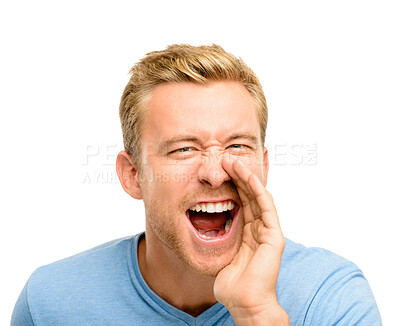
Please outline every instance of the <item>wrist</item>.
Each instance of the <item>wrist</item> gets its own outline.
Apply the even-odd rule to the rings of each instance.
[[[288,315],[284,309],[278,304],[274,307],[268,306],[259,306],[255,308],[238,308],[230,310],[230,313],[234,321],[236,326],[245,326],[249,325],[254,326],[290,326],[290,320]]]

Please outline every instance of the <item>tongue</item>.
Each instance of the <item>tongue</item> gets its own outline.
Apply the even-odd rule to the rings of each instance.
[[[217,230],[222,229],[226,221],[226,217],[225,213],[217,213],[195,212],[191,212],[190,217],[190,219],[192,223],[197,230],[202,230],[206,231],[213,230]]]

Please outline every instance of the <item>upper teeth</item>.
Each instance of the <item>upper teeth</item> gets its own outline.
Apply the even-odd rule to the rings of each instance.
[[[225,202],[205,203],[201,203],[197,204],[190,208],[190,210],[199,212],[200,211],[210,213],[220,213],[226,211],[231,210],[235,207],[235,203],[232,201],[227,201]]]

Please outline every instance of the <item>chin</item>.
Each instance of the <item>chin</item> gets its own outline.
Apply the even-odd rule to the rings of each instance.
[[[230,264],[239,250],[239,245],[236,245],[228,251],[223,253],[211,252],[209,248],[202,255],[198,255],[200,254],[188,256],[190,255],[185,255],[184,259],[185,263],[189,265],[192,269],[201,275],[211,277],[216,277],[221,270]],[[195,256],[198,258],[194,259]]]
[[[216,277],[222,269],[226,267],[231,262],[226,262],[224,263],[213,263],[205,265],[200,266],[193,264],[189,264],[196,272],[203,276],[212,277]]]

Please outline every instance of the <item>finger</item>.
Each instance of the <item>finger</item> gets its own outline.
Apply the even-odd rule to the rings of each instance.
[[[241,188],[239,188],[237,189],[243,205],[243,212],[244,220],[245,224],[246,224],[253,221],[255,219],[253,211],[251,205],[250,207],[250,202],[246,195]]]
[[[237,187],[240,196],[242,201],[245,212],[250,213],[254,216],[248,216],[250,215],[245,216],[245,221],[251,221],[255,218],[261,218],[261,211],[255,199],[255,197],[251,190],[251,189],[248,185],[248,176],[252,175],[248,169],[249,174],[247,171],[236,171],[234,165],[237,160],[233,161],[226,159],[226,161],[223,165],[224,168],[231,177]],[[247,206],[250,206],[251,211],[247,210]],[[237,172],[241,173],[239,176]]]
[[[235,160],[234,160],[229,157],[224,157],[222,161],[222,166],[225,170],[230,176],[236,185],[240,185],[238,183],[242,182],[241,181],[240,177],[237,174],[233,167]]]
[[[228,174],[229,174],[236,186],[242,188],[244,192],[245,191],[248,192],[247,185],[246,187],[247,180],[245,180],[239,177],[233,166],[237,159],[235,160],[230,159],[232,158],[225,157],[222,161],[222,166]]]
[[[230,176],[232,179],[237,188],[242,190],[242,193],[247,194],[243,199],[242,197],[242,202],[243,200],[245,205],[250,204],[249,191],[248,187],[247,186],[247,180],[244,180],[238,176],[236,171],[234,169],[233,164],[236,162],[227,157],[223,159],[222,164],[223,167]]]
[[[233,164],[233,168],[235,175],[246,183],[246,188],[245,193],[250,200],[254,199],[261,211],[259,213],[266,227],[271,228],[280,228],[279,221],[275,206],[273,202],[272,196],[268,193],[264,186],[261,182],[257,175],[251,172],[240,160],[236,160]],[[254,207],[253,211],[257,210]]]
[[[253,173],[249,169],[244,166],[242,162],[237,159],[233,160],[227,158],[223,160],[223,167],[226,171],[231,177],[236,186],[241,188],[246,194],[249,199],[250,200],[254,198],[253,194],[250,187],[248,185],[248,177]]]
[[[249,178],[249,182],[248,183],[252,190],[255,195],[256,200],[261,210],[261,217],[264,223],[267,228],[273,228],[280,229],[279,221],[276,209],[271,195],[264,187],[264,186],[256,175],[252,174]]]
[[[256,218],[262,218],[262,210],[257,200],[257,194],[253,190],[249,183],[250,177],[254,177],[259,180],[259,182],[264,190],[265,189],[258,177],[239,160],[238,160],[233,163],[233,168],[237,176],[241,179],[240,183],[241,182],[245,184],[244,189],[245,194],[246,194],[250,201],[250,205],[251,205],[255,220]]]

